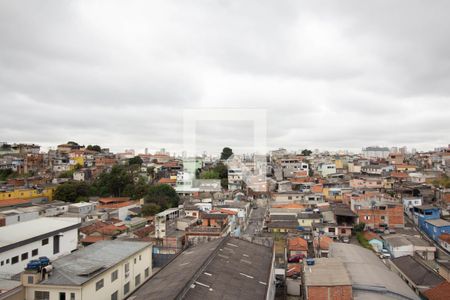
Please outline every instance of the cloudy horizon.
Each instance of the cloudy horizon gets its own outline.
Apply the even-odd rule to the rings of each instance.
[[[179,153],[183,150],[183,112],[187,109],[221,108],[265,110],[267,115],[267,149],[282,147],[293,150],[308,149],[360,151],[365,145],[396,146],[428,150],[450,144],[450,38],[449,1],[338,1],[170,1],[0,1],[0,100],[1,114],[0,141],[37,143],[46,148],[72,140],[82,144],[98,144],[116,151],[132,148],[141,153],[146,148],[152,151],[162,148]],[[251,121],[199,121],[197,135],[198,148],[215,154],[225,146],[242,151],[250,150],[253,131]]]

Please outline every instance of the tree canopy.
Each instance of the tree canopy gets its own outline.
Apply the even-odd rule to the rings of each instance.
[[[101,152],[101,147],[98,145],[89,145],[85,148],[88,150],[92,151]]]
[[[83,199],[87,199],[91,192],[88,184],[83,182],[76,182],[70,181],[72,182],[67,182],[59,185],[56,190],[54,197],[55,199],[67,202],[78,202]]]
[[[304,156],[308,156],[312,154],[312,151],[307,149],[303,149],[305,150],[302,150],[301,154]]]
[[[226,160],[233,155],[233,152],[231,148],[227,147],[223,148],[223,149],[221,153],[221,158],[222,160]]]
[[[149,204],[151,203],[159,205],[162,209],[166,209],[172,207],[177,207],[180,199],[174,188],[172,186],[164,184],[157,184],[159,185],[150,186],[144,199],[145,204]]]
[[[136,156],[134,157],[129,159],[129,165],[142,165],[143,161],[141,157],[140,156]]]

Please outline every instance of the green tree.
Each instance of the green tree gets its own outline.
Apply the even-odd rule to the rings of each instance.
[[[304,156],[308,156],[312,154],[312,151],[307,149],[303,149],[305,150],[302,150],[301,154]]]
[[[70,145],[74,146],[78,146],[80,145],[76,142],[72,141],[68,141],[67,144]]]
[[[0,170],[0,181],[4,181],[8,179],[13,173],[13,170],[11,169],[4,169]]]
[[[223,149],[221,155],[221,160],[226,160],[233,155],[233,152],[231,148],[227,147],[226,147],[224,148]]]
[[[141,211],[143,216],[152,216],[162,211],[160,206],[158,204],[152,203],[147,203],[149,204],[144,204],[142,207],[142,211]]]
[[[129,159],[129,165],[142,165],[143,161],[141,157],[137,156],[134,157]]]
[[[101,152],[101,147],[98,145],[89,145],[85,148],[88,150],[92,151]]]
[[[200,175],[200,179],[220,179],[219,174],[219,173],[214,170],[206,170],[208,171],[201,172]]]
[[[134,185],[133,177],[133,173],[129,171],[129,169],[124,166],[118,165],[112,167],[111,172],[105,172],[100,175],[95,181],[93,185],[95,192],[98,196],[113,196],[118,197],[126,195],[124,192],[125,188],[129,185]],[[127,192],[130,192],[130,188],[127,188]]]
[[[159,185],[154,185],[149,188],[147,194],[144,198],[144,202],[147,204],[152,203],[159,205],[163,209],[174,207],[178,206],[179,200],[180,200],[178,195],[172,186],[164,184],[157,184]]]
[[[83,182],[67,182],[57,186],[54,197],[55,199],[67,202],[72,202],[80,201],[80,199],[86,199],[90,194],[90,189],[89,185]]]

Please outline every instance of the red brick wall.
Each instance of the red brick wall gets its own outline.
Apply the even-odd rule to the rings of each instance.
[[[329,286],[331,287],[318,286],[308,287],[308,292],[307,299],[310,300],[352,300],[352,289],[351,284],[347,286]]]
[[[386,210],[382,210],[374,209],[376,210],[368,209],[361,209],[355,212],[359,215],[359,222],[363,222],[370,226],[374,225],[375,228],[379,228],[379,225],[386,223],[390,227],[396,228],[400,227],[404,227],[404,221],[403,206],[399,205],[392,208],[386,208]],[[370,216],[370,220],[365,220],[364,216]],[[381,220],[381,216],[385,216],[385,220]]]

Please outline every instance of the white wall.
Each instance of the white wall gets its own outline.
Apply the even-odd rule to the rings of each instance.
[[[32,259],[36,259],[41,256],[46,256],[52,260],[53,260],[60,256],[68,254],[77,248],[78,240],[78,229],[76,228],[62,233],[60,240],[60,250],[58,254],[53,254],[53,237],[48,237],[48,244],[42,246],[42,239],[1,253],[0,254],[0,278],[9,278],[14,275],[23,271],[27,263]],[[11,264],[11,259],[16,256],[19,256],[19,262],[15,264]],[[38,255],[32,258],[32,250],[38,249]],[[28,258],[24,260],[20,259],[23,253],[28,253]],[[9,259],[9,263],[5,263],[7,259]],[[4,265],[1,265],[2,261]]]
[[[36,219],[39,217],[39,213],[38,211],[35,211],[31,212],[22,212],[16,215],[5,216],[5,226],[11,225],[14,224],[21,222],[28,221],[35,219]]]

